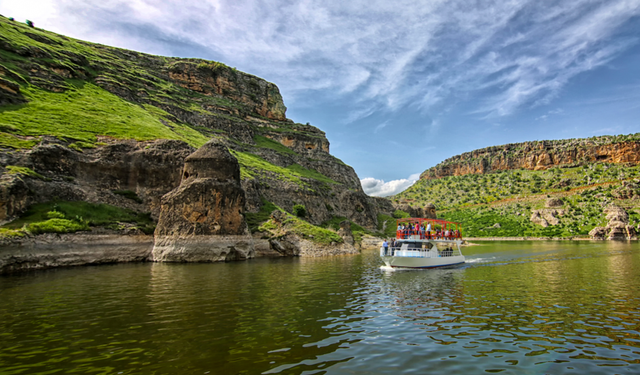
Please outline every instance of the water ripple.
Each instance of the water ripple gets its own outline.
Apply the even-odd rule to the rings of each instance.
[[[0,374],[191,374],[222,373],[255,374],[411,374],[451,372],[521,374],[558,373],[636,373],[640,371],[640,253],[637,244],[510,243],[471,247],[473,263],[455,269],[420,271],[382,272],[375,251],[358,256],[315,259],[282,259],[223,264],[189,265],[137,264],[55,270],[0,277]]]

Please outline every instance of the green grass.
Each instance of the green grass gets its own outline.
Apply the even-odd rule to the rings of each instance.
[[[463,234],[468,237],[563,237],[588,236],[588,232],[596,226],[606,226],[603,210],[606,205],[615,204],[633,212],[640,210],[640,201],[631,199],[625,200],[615,198],[615,190],[619,188],[623,179],[629,181],[640,178],[640,166],[628,166],[620,164],[597,163],[584,166],[567,168],[554,168],[544,171],[514,170],[478,175],[454,176],[430,180],[421,180],[405,191],[391,199],[417,206],[423,206],[428,203],[434,203],[438,209],[438,216],[450,220],[460,222],[463,226]],[[529,221],[533,210],[545,208],[545,202],[550,197],[560,197],[566,202],[562,208],[567,214],[558,217],[560,224],[545,228]],[[631,224],[637,226],[640,221],[640,214],[635,216],[630,215]],[[500,228],[492,227],[496,223],[500,224]]]
[[[288,215],[284,223],[287,228],[292,232],[297,234],[306,239],[314,242],[327,245],[332,243],[344,243],[343,239],[334,231],[313,225],[303,220],[292,215]]]
[[[293,183],[301,187],[305,186],[304,182],[300,179],[300,175],[286,168],[280,167],[270,163],[258,156],[250,153],[231,150],[231,153],[237,158],[241,168],[241,179],[252,179],[257,175],[261,177],[270,177],[275,178]],[[270,172],[272,176],[268,176]]]
[[[17,174],[37,178],[46,181],[51,180],[38,173],[27,167],[26,167],[7,165],[5,168],[7,169],[7,173],[10,174]]]
[[[353,235],[354,239],[358,243],[362,241],[362,236],[366,234],[376,236],[380,236],[380,233],[375,233],[363,227],[344,217],[337,217],[335,216],[330,219],[320,224],[320,227],[331,229],[337,232],[340,228],[340,224],[347,219],[350,223],[350,228]]]
[[[241,168],[241,179],[252,179],[257,177],[264,178],[273,178],[290,182],[302,187],[308,187],[308,184],[304,182],[301,178],[307,178],[330,184],[340,184],[312,169],[308,169],[296,164],[291,165],[285,168],[270,163],[259,156],[246,152],[231,150],[231,153],[237,158]]]
[[[321,244],[342,243],[343,239],[333,230],[311,224],[304,220],[288,213],[283,223],[284,229],[289,232],[294,233],[310,241]],[[270,214],[275,210],[280,210],[284,212],[281,208],[261,197],[262,203],[261,210],[257,213],[245,213],[245,218],[247,221],[251,232],[261,232],[270,233],[273,235],[281,235],[275,231],[279,228],[271,219]],[[355,227],[362,229],[360,226]]]
[[[0,107],[0,124],[8,124],[17,130],[12,133],[23,136],[32,136],[49,135],[81,141],[81,147],[86,147],[96,142],[96,134],[121,139],[152,140],[157,139],[171,139],[182,140],[195,147],[203,145],[209,139],[197,131],[183,124],[177,124],[163,119],[171,128],[160,121],[167,113],[152,106],[140,106],[127,101],[93,84],[76,81],[67,92],[59,93],[50,92],[31,86],[23,90],[24,95],[29,99],[29,103],[25,104]]]
[[[118,222],[134,223],[145,233],[154,231],[155,225],[149,214],[140,214],[130,210],[104,204],[94,204],[86,202],[74,201],[57,201],[37,204],[30,206],[24,214],[19,218],[10,223],[4,225],[3,228],[10,229],[19,229],[34,224],[38,224],[40,229],[42,227],[41,223],[51,220],[50,212],[55,211],[64,215],[65,220],[71,220],[80,223],[85,223],[91,226],[105,226],[120,223]],[[52,222],[51,225],[61,225],[61,222]]]
[[[250,230],[253,233],[257,231],[261,225],[270,219],[270,216],[273,211],[278,209],[281,210],[281,209],[272,203],[261,197],[262,205],[259,212],[255,213],[245,213],[244,215]]]
[[[313,169],[308,169],[298,164],[293,164],[286,167],[286,168],[300,176],[308,178],[317,180],[325,183],[332,184],[339,184],[339,183],[327,177]]]
[[[439,210],[444,210],[476,205],[481,205],[501,200],[524,197],[539,194],[551,194],[598,184],[616,182],[621,180],[640,177],[640,165],[631,167],[619,164],[593,164],[586,166],[567,168],[554,168],[544,171],[514,170],[490,173],[482,175],[472,174],[461,176],[451,176],[438,179],[420,180],[403,192],[390,198],[397,202],[405,202],[415,206],[423,206],[429,203],[434,203]]]
[[[378,232],[382,234],[382,236],[387,238],[396,236],[396,218],[391,216],[379,213],[377,216],[378,226],[377,228]],[[383,226],[386,221],[386,226],[383,232]]]
[[[278,142],[261,135],[254,136],[254,141],[258,147],[264,148],[271,149],[281,154],[288,155],[298,155],[294,151]]]
[[[39,141],[39,139],[24,139],[8,133],[0,132],[0,147],[5,147],[17,149],[29,149],[35,146]]]
[[[33,234],[52,233],[72,233],[80,231],[84,231],[89,230],[88,224],[84,222],[58,218],[54,218],[45,221],[32,223],[25,226],[27,231]]]

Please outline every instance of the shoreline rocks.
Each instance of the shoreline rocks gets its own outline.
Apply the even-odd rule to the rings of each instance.
[[[637,233],[635,228],[631,225],[629,225],[629,219],[628,214],[625,209],[617,206],[607,206],[604,211],[608,223],[606,227],[596,227],[589,232],[589,235],[595,240],[637,240]]]
[[[70,266],[139,262],[147,262],[153,248],[153,235],[124,235],[120,233],[101,233],[79,232],[80,233],[60,234],[49,233],[31,237],[15,239],[4,239],[0,245],[0,274],[21,271]]]

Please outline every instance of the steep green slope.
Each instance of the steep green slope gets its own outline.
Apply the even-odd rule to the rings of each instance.
[[[640,218],[640,190],[631,191],[623,186],[623,181],[635,183],[640,176],[640,166],[631,166],[619,164],[597,163],[579,167],[567,168],[554,168],[544,171],[514,170],[484,174],[471,174],[416,181],[409,189],[391,198],[398,203],[407,203],[414,206],[422,206],[433,202],[438,208],[438,216],[463,223],[465,237],[565,237],[586,236],[593,227],[606,225],[603,209],[606,205],[614,204],[626,209],[630,217],[630,225],[638,226]],[[546,227],[531,222],[530,218],[534,210],[545,209],[545,203],[550,198],[560,198],[565,202],[561,208],[566,214],[558,216],[559,224]]]
[[[69,192],[71,200],[86,197],[109,197],[112,204],[128,207],[128,202],[118,201],[115,191],[131,190],[138,194],[142,205],[137,210],[158,210],[159,194],[167,191],[137,183],[127,176],[107,176],[101,181],[82,181],[83,176],[71,176],[65,165],[44,171],[44,164],[30,160],[31,150],[36,154],[55,148],[70,149],[83,155],[67,154],[76,167],[78,160],[88,163],[91,155],[108,155],[123,140],[141,141],[134,147],[149,148],[153,140],[178,140],[197,148],[213,138],[226,145],[239,160],[243,187],[247,194],[246,212],[259,213],[264,202],[270,202],[292,213],[294,205],[304,205],[308,213],[305,219],[317,225],[334,217],[346,217],[359,224],[372,228],[376,226],[376,209],[372,199],[366,196],[353,169],[329,154],[329,142],[322,131],[308,124],[297,124],[285,117],[286,108],[276,85],[259,78],[213,61],[155,56],[78,40],[28,26],[0,16],[0,153],[6,156],[0,170],[0,212],[0,221],[14,217],[21,208],[3,203],[21,189],[33,189],[21,199],[20,205],[43,202],[42,187],[27,178],[19,181],[10,177],[11,168],[31,168],[63,193]],[[105,172],[110,168],[108,158],[89,162],[104,164]],[[87,191],[92,185],[99,193]],[[175,146],[166,153],[177,153]],[[148,156],[163,159],[162,150],[158,156]],[[150,183],[153,179],[143,176]]]

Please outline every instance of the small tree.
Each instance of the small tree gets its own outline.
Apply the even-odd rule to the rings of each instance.
[[[293,214],[298,217],[300,218],[304,218],[306,215],[307,214],[305,206],[300,204],[295,204],[293,207]]]
[[[33,22],[29,20],[26,20],[26,23],[28,26],[33,28],[34,26]]]

